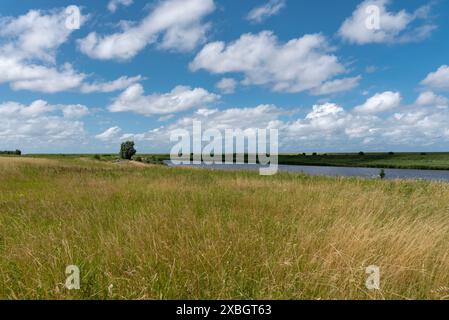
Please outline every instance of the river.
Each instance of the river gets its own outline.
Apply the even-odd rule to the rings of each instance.
[[[308,166],[290,165],[279,165],[279,172],[303,173],[316,176],[338,176],[351,177],[374,178],[379,178],[380,168],[343,167]],[[415,180],[419,179],[423,180],[442,181],[449,182],[449,171],[441,170],[429,170],[407,169],[384,169],[386,175],[384,179],[408,179]],[[200,165],[181,165],[184,167],[194,167],[210,169],[235,170],[252,170],[257,171],[260,167],[259,165],[243,164],[220,164],[208,165],[202,164]],[[175,166],[169,161],[165,162],[170,166]]]

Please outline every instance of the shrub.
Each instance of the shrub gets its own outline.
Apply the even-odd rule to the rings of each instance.
[[[7,151],[0,151],[0,154],[9,155],[19,155],[19,156],[21,155],[21,151],[19,150],[11,151],[5,150]]]
[[[359,152],[359,156],[364,156],[366,154],[363,152]]]
[[[383,179],[385,178],[386,174],[384,169],[381,169],[380,173],[379,174],[380,178]]]
[[[394,152],[390,152],[387,154],[391,155],[394,155]]]
[[[143,162],[147,164],[160,165],[164,165],[164,162],[162,160],[155,156],[150,156],[143,159]]]
[[[97,154],[95,156],[94,154],[94,159],[99,160],[101,160],[101,156]]]
[[[136,153],[137,152],[135,148],[134,147],[135,143],[132,141],[126,141],[121,144],[120,156],[122,159],[131,160],[132,158]]]
[[[142,157],[138,156],[137,156],[133,158],[134,161],[141,162],[143,161]]]

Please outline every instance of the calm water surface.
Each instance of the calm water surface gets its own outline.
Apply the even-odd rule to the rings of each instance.
[[[320,176],[339,176],[352,177],[375,178],[379,178],[380,169],[376,168],[341,167],[304,166],[292,165],[279,165],[279,172],[305,173],[306,174]],[[449,182],[449,171],[439,170],[427,170],[405,169],[384,169],[386,174],[386,179],[417,179]],[[204,164],[200,165],[181,165],[184,167],[193,167],[213,169],[234,170],[259,170],[260,166],[258,165],[242,164],[235,164],[231,165],[221,164],[207,165]],[[169,161],[165,162],[170,166],[175,166]]]

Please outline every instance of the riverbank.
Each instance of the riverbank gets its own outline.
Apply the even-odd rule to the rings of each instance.
[[[365,153],[361,154],[351,153],[339,154],[335,153],[321,154],[307,154],[299,153],[297,154],[283,154],[279,155],[279,164],[284,165],[313,166],[374,168],[395,169],[408,169],[431,170],[449,170],[449,153]],[[82,155],[78,154],[70,155],[27,155],[27,157],[62,158],[73,158],[86,157],[90,158],[95,155]],[[152,158],[156,161],[160,161],[170,160],[170,155],[166,154],[140,154],[137,156]],[[105,161],[109,161],[116,158],[117,154],[103,154],[99,157]]]
[[[449,224],[447,209],[449,184],[421,181],[387,181],[352,178],[316,177],[301,174],[281,173],[275,176],[262,177],[256,172],[243,172],[119,164],[91,159],[56,159],[0,158],[0,211],[0,298],[7,299],[341,299],[439,299],[447,297],[446,287],[449,282]],[[80,266],[81,289],[69,291],[64,287],[67,265]],[[366,287],[366,268],[373,265],[380,267],[380,290],[369,291]]]
[[[409,169],[432,170],[449,170],[449,153],[389,153],[371,153],[349,154],[311,154],[279,155],[279,163],[287,165],[301,165],[324,166],[349,167],[382,168],[397,169]]]

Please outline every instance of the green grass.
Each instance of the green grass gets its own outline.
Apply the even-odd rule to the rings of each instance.
[[[328,154],[319,154],[315,155],[309,154],[283,154],[279,155],[279,164],[290,165],[327,166],[358,167],[385,168],[420,169],[449,170],[449,153],[367,153],[363,155],[355,154],[339,154],[332,153]],[[53,158],[56,159],[62,158],[77,159],[81,157],[91,158],[95,155],[75,155],[28,155],[27,157]],[[139,156],[144,157],[154,158],[158,161],[169,160],[171,155],[165,154],[139,154]],[[119,157],[114,154],[101,155],[102,161],[110,161]]]
[[[328,166],[359,167],[390,168],[419,169],[434,169],[449,170],[449,153],[396,153],[392,154],[386,153],[367,153],[362,155],[356,154],[333,154],[303,155],[279,155],[279,164],[302,165]]]
[[[228,172],[113,163],[85,158],[0,158],[0,299],[330,299],[443,299],[449,296],[449,213],[448,208],[449,184],[418,181],[389,181],[317,177],[285,173],[265,178],[252,172]],[[64,288],[66,266],[74,264],[81,268],[81,291],[70,291]],[[365,288],[365,268],[371,264],[381,267],[381,291],[370,291]]]

